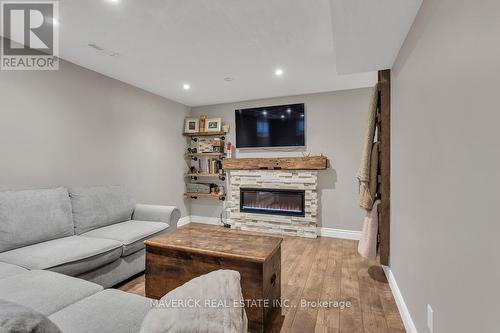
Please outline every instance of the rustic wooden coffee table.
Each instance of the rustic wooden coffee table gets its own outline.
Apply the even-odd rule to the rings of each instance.
[[[145,285],[146,296],[158,299],[170,291],[180,286],[191,279],[218,269],[230,269],[240,272],[242,291],[249,323],[249,332],[263,332],[268,331],[275,316],[281,315],[281,238],[272,236],[262,236],[217,226],[192,223],[178,229],[172,233],[158,236],[145,241],[146,247],[146,262]]]

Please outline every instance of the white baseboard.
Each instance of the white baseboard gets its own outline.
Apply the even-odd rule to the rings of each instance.
[[[192,222],[193,223],[200,223],[214,225],[222,225],[220,221],[220,218],[216,217],[193,216],[186,216],[181,218],[178,222],[178,226],[182,226]]]
[[[190,216],[183,216],[185,217],[181,217],[178,222],[177,225],[179,227],[187,224],[190,223]]]
[[[212,217],[196,216],[192,216],[194,215],[190,216],[190,222],[197,223],[209,224],[214,225],[222,225],[222,224],[219,217]]]
[[[325,237],[329,237],[345,239],[354,240],[360,240],[361,238],[361,233],[360,231],[348,230],[329,228],[318,228],[318,235]]]
[[[387,278],[390,287],[398,308],[400,314],[402,318],[405,328],[408,333],[418,333],[405,302],[396,281],[391,269],[387,266],[383,266],[383,269]]]
[[[348,230],[329,228],[318,228],[318,235],[325,237],[341,238],[342,239],[359,240],[361,237],[361,232],[359,231]],[[192,216],[186,216],[179,219],[178,226],[185,225],[192,222],[195,223],[200,223],[214,225],[221,225],[220,218],[216,217]]]

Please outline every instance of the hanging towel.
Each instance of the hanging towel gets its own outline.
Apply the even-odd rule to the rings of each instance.
[[[371,210],[375,201],[376,197],[378,182],[379,156],[379,142],[375,142],[372,147],[370,162],[370,166],[369,181],[366,183],[362,181],[361,186],[360,207],[367,210]]]
[[[361,256],[369,260],[374,260],[377,255],[377,251],[378,219],[378,205],[380,204],[380,200],[376,200],[371,211],[367,211],[363,226],[361,238],[358,245],[358,251]]]
[[[363,141],[363,146],[361,163],[356,176],[359,182],[369,182],[370,163],[370,159],[375,132],[376,113],[377,109],[378,101],[378,83],[371,89],[370,102],[369,109],[367,119],[367,125],[364,136]]]

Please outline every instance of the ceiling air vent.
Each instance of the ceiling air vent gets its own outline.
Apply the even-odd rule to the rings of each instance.
[[[111,57],[115,57],[119,55],[119,53],[117,52],[107,50],[100,46],[94,43],[91,43],[87,45],[92,48],[101,53]]]

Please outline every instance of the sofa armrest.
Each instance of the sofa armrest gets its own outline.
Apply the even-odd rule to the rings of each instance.
[[[132,218],[135,220],[161,222],[167,223],[171,228],[176,229],[178,221],[181,216],[181,212],[177,207],[173,206],[153,205],[141,204],[137,204],[134,211]]]

